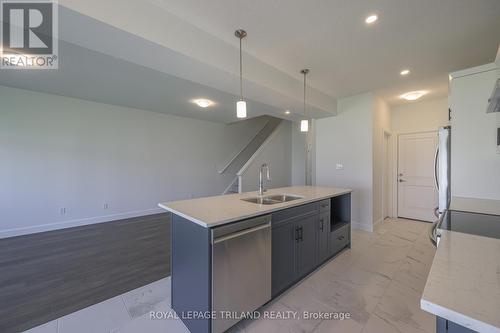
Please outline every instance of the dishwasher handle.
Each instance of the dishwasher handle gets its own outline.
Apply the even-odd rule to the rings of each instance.
[[[214,244],[215,244],[229,240],[235,238],[258,231],[263,229],[270,228],[271,226],[270,222],[267,222],[267,223],[251,228],[240,231],[224,236],[214,239]]]

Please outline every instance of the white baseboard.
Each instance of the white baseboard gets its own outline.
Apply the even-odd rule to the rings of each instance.
[[[351,222],[351,227],[354,229],[362,230],[370,232],[373,232],[373,225],[371,224],[362,223],[358,222]]]
[[[102,216],[93,217],[46,224],[21,228],[17,228],[2,230],[0,232],[0,239],[42,232],[68,228],[73,227],[113,221],[123,219],[156,214],[165,212],[165,210],[161,208],[155,208],[139,211],[134,211]]]

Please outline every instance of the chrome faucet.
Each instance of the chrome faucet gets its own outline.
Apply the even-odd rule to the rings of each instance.
[[[270,175],[270,169],[268,165],[268,164],[265,163],[261,165],[259,176],[259,195],[262,196],[264,192],[268,191],[264,188],[263,170],[267,171],[266,172],[266,181],[270,182],[269,181],[271,180]]]

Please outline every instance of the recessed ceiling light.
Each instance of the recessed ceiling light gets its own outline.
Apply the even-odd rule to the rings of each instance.
[[[289,115],[291,113],[288,109],[287,111],[286,109],[285,114]]]
[[[405,76],[409,74],[410,74],[410,70],[409,69],[405,69],[401,71],[400,74],[401,76]]]
[[[409,101],[413,101],[418,99],[428,93],[428,91],[424,91],[423,90],[419,91],[414,91],[408,92],[404,94],[399,96],[401,98]]]
[[[196,99],[192,101],[192,102],[196,104],[200,107],[202,108],[206,108],[214,104],[214,102],[210,100],[206,99]]]
[[[367,24],[371,24],[377,21],[378,20],[378,16],[374,14],[369,16],[365,19],[365,21]]]

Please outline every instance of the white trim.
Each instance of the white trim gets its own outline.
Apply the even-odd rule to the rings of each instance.
[[[261,145],[254,153],[250,158],[237,173],[236,175],[238,176],[242,176],[243,174],[253,162],[256,158],[270,141],[276,136],[278,131],[280,128],[284,123],[285,122],[280,122],[280,123],[267,138]]]
[[[235,177],[225,189],[222,194],[224,195],[228,193],[228,191],[233,185],[236,181],[237,181],[238,177]]]
[[[224,173],[224,172],[232,163],[241,153],[241,152],[247,148],[250,144],[261,132],[268,124],[270,122],[270,118],[255,134],[245,145],[243,145],[241,149],[235,154],[233,156],[218,172],[220,174]]]
[[[392,212],[391,217],[396,218],[398,214],[397,210],[398,206],[398,180],[397,182],[398,176],[398,140],[399,134],[397,134],[390,137],[390,147],[392,154],[391,153],[392,171],[392,175],[390,175],[391,181],[391,185],[392,189],[391,192],[392,208]]]
[[[500,44],[497,51],[496,59],[495,62],[498,67],[500,68]]]
[[[123,219],[162,213],[165,211],[160,208],[154,208],[140,211],[132,211],[123,213],[79,219],[45,224],[42,225],[19,228],[8,229],[0,231],[0,239],[24,235],[67,228],[113,221]]]
[[[391,172],[393,166],[391,156],[391,140],[392,132],[384,128],[383,127],[382,134],[382,173],[380,174],[382,187],[381,210],[382,215],[381,220],[385,219],[387,217],[392,217],[392,181]],[[385,216],[386,209],[384,209],[386,205],[388,206],[387,211],[389,216]],[[387,182],[386,184],[384,176],[387,176]],[[386,197],[386,190],[388,195]],[[387,139],[387,146],[386,143],[386,137]],[[389,206],[390,201],[391,205]]]

